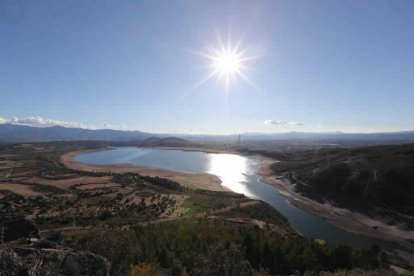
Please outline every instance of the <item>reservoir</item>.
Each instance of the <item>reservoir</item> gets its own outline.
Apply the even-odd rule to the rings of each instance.
[[[401,247],[395,243],[376,238],[348,232],[337,227],[323,219],[293,206],[281,195],[276,187],[260,182],[260,178],[256,173],[264,160],[257,156],[245,156],[236,154],[218,153],[209,153],[194,151],[171,150],[150,148],[122,147],[102,151],[82,153],[76,156],[75,160],[82,163],[95,165],[112,164],[129,164],[190,173],[207,173],[216,175],[222,180],[222,185],[237,193],[241,193],[250,198],[262,200],[276,209],[288,219],[293,228],[306,237],[325,240],[332,244],[347,244],[357,248],[367,248],[376,244],[387,250],[392,250]]]

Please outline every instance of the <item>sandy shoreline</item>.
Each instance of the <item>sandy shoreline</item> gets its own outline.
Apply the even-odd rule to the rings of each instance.
[[[80,163],[75,160],[76,155],[81,153],[105,150],[104,148],[99,150],[94,150],[78,151],[66,153],[61,156],[61,162],[70,169],[92,172],[106,172],[110,171],[116,173],[122,173],[131,172],[140,174],[144,176],[149,176],[153,177],[157,176],[175,181],[186,187],[197,189],[203,189],[217,191],[230,191],[221,185],[221,181],[218,176],[209,174],[189,173],[179,172],[134,165],[130,164],[94,165],[84,164]]]
[[[414,239],[414,231],[408,231],[395,226],[391,226],[379,220],[376,220],[360,213],[356,212],[352,212],[343,208],[336,207],[328,203],[322,204],[305,197],[294,191],[294,186],[286,180],[282,179],[276,177],[270,167],[270,165],[277,161],[273,160],[267,159],[257,173],[261,178],[261,182],[271,185],[279,189],[280,193],[289,200],[292,205],[308,212],[323,218],[334,225],[346,231],[354,233],[396,242],[401,245],[412,249],[413,251],[414,245],[407,240]],[[377,229],[373,229],[374,225]],[[410,260],[414,263],[414,259]]]

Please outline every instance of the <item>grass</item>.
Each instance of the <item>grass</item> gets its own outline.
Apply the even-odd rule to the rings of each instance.
[[[183,215],[186,217],[193,217],[198,214],[201,213],[202,209],[200,205],[199,205],[190,198],[186,198],[188,199],[185,199],[181,206],[182,207],[187,209],[186,213]]]
[[[265,203],[261,202],[256,203],[258,204],[250,205],[245,207],[235,208],[227,212],[219,214],[220,216],[227,217],[235,217],[248,218],[255,219],[270,223],[277,225],[284,225],[288,226],[289,224],[286,218],[282,215],[276,210],[272,208]]]

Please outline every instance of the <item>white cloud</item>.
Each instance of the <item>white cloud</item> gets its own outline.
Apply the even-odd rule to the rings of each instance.
[[[264,124],[269,125],[279,125],[296,126],[304,126],[304,124],[300,122],[287,121],[283,120],[266,120],[265,119]]]
[[[268,120],[264,121],[264,124],[269,125],[283,125],[287,124],[287,121],[277,120]]]
[[[123,125],[114,125],[107,123],[103,123],[99,126],[92,125],[88,125],[81,123],[70,121],[66,121],[50,119],[46,119],[42,117],[38,116],[28,116],[30,117],[20,118],[14,117],[10,119],[7,119],[0,117],[0,124],[8,124],[21,125],[35,127],[45,127],[60,126],[68,128],[96,129],[107,129],[124,130],[128,130],[127,126]]]
[[[68,121],[63,121],[50,119],[46,119],[39,116],[31,116],[29,117],[23,118],[19,118],[15,117],[10,119],[5,119],[0,117],[0,123],[5,124],[9,124],[22,125],[36,127],[43,127],[60,126],[70,128],[96,129],[96,127],[89,125],[87,125],[80,123]]]

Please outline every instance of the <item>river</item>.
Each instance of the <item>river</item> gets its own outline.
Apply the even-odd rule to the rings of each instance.
[[[401,247],[394,243],[380,239],[352,233],[341,229],[321,218],[291,205],[286,198],[281,195],[276,187],[261,182],[256,172],[265,160],[257,156],[244,156],[236,154],[220,153],[210,153],[195,151],[172,150],[149,148],[122,147],[102,151],[82,153],[76,156],[75,160],[82,163],[95,165],[110,164],[130,164],[191,173],[207,173],[216,175],[222,180],[222,185],[235,192],[244,194],[249,198],[262,200],[275,208],[287,218],[294,229],[307,237],[324,240],[332,244],[347,244],[357,248],[366,248],[376,244],[387,250],[393,250]]]

